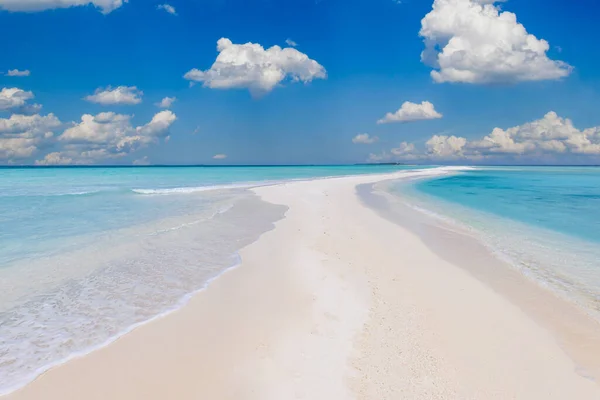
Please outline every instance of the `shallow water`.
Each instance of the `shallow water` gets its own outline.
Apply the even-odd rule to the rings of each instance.
[[[238,263],[237,250],[255,240],[283,215],[285,209],[262,202],[245,188],[291,179],[357,174],[391,172],[401,167],[233,167],[211,168],[194,167],[144,168],[0,168],[0,393],[6,393],[21,386],[52,366],[106,344],[137,326],[178,308],[213,279]]]
[[[591,167],[507,167],[503,168],[479,168],[441,177],[394,184],[388,186],[388,190],[419,211],[427,213],[479,238],[501,259],[508,262],[530,278],[581,305],[597,317],[600,312],[600,169]]]

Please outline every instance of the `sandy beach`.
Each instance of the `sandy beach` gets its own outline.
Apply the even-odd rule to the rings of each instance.
[[[356,187],[420,173],[402,172],[393,174],[345,177],[294,182],[252,189],[263,201],[288,207],[285,217],[254,243],[240,250],[241,265],[223,275],[181,309],[137,329],[108,346],[48,371],[26,387],[4,397],[8,400],[53,399],[244,399],[271,400],[294,399],[600,399],[597,362],[600,358],[597,324],[574,307],[525,281],[512,272],[490,272],[485,258],[458,251],[436,251],[425,239],[362,202]]]

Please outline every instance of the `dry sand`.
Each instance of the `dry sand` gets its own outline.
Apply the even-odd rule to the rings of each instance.
[[[559,345],[555,335],[507,298],[462,268],[446,261],[427,247],[419,237],[364,206],[356,196],[356,185],[389,179],[391,175],[336,178],[284,184],[254,189],[265,201],[290,207],[285,218],[277,223],[275,228],[241,251],[242,265],[219,278],[181,310],[134,330],[111,345],[57,367],[5,399],[128,399],[258,399],[263,400],[316,399],[600,399],[600,386],[578,373],[577,365]]]

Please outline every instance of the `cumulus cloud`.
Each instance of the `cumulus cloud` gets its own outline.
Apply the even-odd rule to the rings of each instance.
[[[100,9],[102,13],[107,14],[128,2],[128,0],[0,0],[0,9],[17,12],[34,12],[60,8],[67,8],[71,7],[92,5]]]
[[[548,58],[547,53],[549,46],[548,42],[528,33],[523,25],[517,22],[517,16],[513,13],[501,10],[497,0],[434,0],[432,11],[423,18],[420,34],[424,39],[426,48],[421,57],[422,61],[435,69],[430,73],[435,82],[490,83],[549,80],[559,79],[568,76],[573,68],[562,61],[555,61]]]
[[[62,165],[70,165],[77,164],[77,161],[67,156],[62,155],[60,152],[53,152],[44,156],[44,158],[35,161],[35,165],[41,166]]]
[[[12,77],[27,77],[31,74],[29,70],[24,70],[12,69],[14,70],[9,70],[5,75],[5,76]]]
[[[442,118],[442,114],[438,113],[435,109],[433,104],[427,101],[424,101],[420,104],[413,103],[408,101],[403,103],[400,109],[393,113],[387,113],[384,118],[380,119],[377,123],[382,124],[397,122],[409,122],[413,121],[437,119]]]
[[[20,134],[26,132],[46,133],[60,126],[62,124],[54,114],[51,113],[45,116],[42,116],[38,114],[34,115],[30,115],[12,114],[9,119],[4,118],[0,118],[0,135],[11,134]]]
[[[465,138],[453,136],[439,135],[435,135],[428,140],[425,145],[430,156],[443,158],[447,157],[462,156],[462,152],[467,142]]]
[[[153,117],[151,121],[147,124],[136,128],[136,133],[141,136],[147,138],[155,138],[166,137],[168,132],[169,128],[176,119],[176,115],[172,112],[168,110],[166,110],[158,113]]]
[[[366,161],[375,163],[382,162],[391,162],[419,160],[422,157],[417,151],[414,144],[405,142],[401,142],[398,147],[390,149],[389,151],[384,151],[378,154],[376,153],[371,153]]]
[[[177,13],[174,7],[168,4],[160,4],[162,5],[158,5],[157,8],[159,10],[163,10],[172,15],[177,15]]]
[[[403,160],[484,162],[533,163],[539,162],[558,163],[597,163],[600,155],[600,127],[593,127],[581,130],[575,127],[571,120],[559,116],[554,112],[549,112],[543,118],[507,129],[496,128],[490,133],[480,138],[471,140],[458,136],[441,134],[432,136],[425,144],[422,149],[417,149],[413,144],[403,143],[400,147],[378,155],[372,155],[369,159],[386,159]]]
[[[54,133],[62,125],[59,119],[51,113],[46,116],[36,115],[30,115],[14,114],[9,118],[0,118],[0,160],[16,160],[29,157],[36,153],[39,149],[47,146],[53,141]]]
[[[505,130],[496,127],[491,133],[480,140],[473,141],[468,144],[472,150],[484,154],[513,154],[517,155],[550,153],[557,154],[600,155],[600,127],[594,127],[580,130],[575,127],[570,119],[561,118],[554,112],[549,112],[541,119]]]
[[[7,118],[0,118],[0,161],[11,162],[29,158],[44,150],[49,153],[35,162],[39,165],[78,164],[92,164],[98,161],[126,156],[144,147],[162,140],[168,140],[170,127],[177,119],[175,114],[167,109],[154,115],[148,123],[136,127],[131,124],[132,116],[108,112],[92,115],[84,114],[79,123],[63,124],[53,113],[43,116],[38,114],[32,115],[14,114]]]
[[[305,54],[291,48],[282,48],[278,46],[274,46],[265,50],[261,45],[252,43],[240,44],[233,44],[230,39],[222,38],[216,43],[219,54],[210,69],[203,71],[195,68],[185,74],[184,78],[193,82],[202,82],[205,87],[216,89],[223,89],[246,88],[256,95],[269,92],[286,79],[296,82],[300,81],[306,83],[310,82],[314,79],[326,79],[326,69],[316,61],[311,59]]]
[[[372,144],[378,141],[379,139],[377,136],[373,137],[366,133],[362,134],[359,134],[355,136],[352,140],[353,143],[358,144]]]
[[[0,92],[0,111],[4,111],[17,108],[25,107],[27,102],[35,97],[31,91],[25,91],[21,89],[17,88],[3,88]]]
[[[213,159],[218,160],[222,160],[227,158],[227,155],[225,154],[217,154],[213,156]]]
[[[156,114],[149,123],[134,128],[131,123],[131,116],[109,112],[100,113],[96,115],[85,114],[81,118],[81,122],[65,130],[57,139],[62,146],[62,150],[52,155],[52,159],[65,163],[69,160],[73,163],[91,164],[101,160],[119,158],[132,153],[141,148],[153,143],[157,143],[159,139],[168,137],[169,129],[177,117],[171,111],[165,110]],[[52,160],[45,159],[38,162],[42,163],[48,163]]]
[[[397,148],[393,148],[391,149],[391,153],[396,156],[402,156],[411,155],[415,152],[415,148],[414,144],[405,142],[402,142]]]
[[[159,102],[155,104],[157,107],[164,108],[170,108],[175,101],[177,100],[176,97],[165,97]]]
[[[84,98],[87,101],[103,105],[135,105],[141,103],[142,101],[143,92],[139,90],[134,86],[130,87],[124,86],[120,86],[113,89],[111,86],[104,89],[99,88],[95,91],[94,95],[90,95]]]

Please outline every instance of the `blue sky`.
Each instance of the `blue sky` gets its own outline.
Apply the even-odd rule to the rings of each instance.
[[[191,0],[143,1],[97,0],[92,4],[57,9],[55,0],[0,0],[0,33],[4,38],[0,63],[0,89],[21,89],[25,100],[16,102],[14,91],[3,109],[0,95],[0,164],[66,163],[109,164],[153,163],[158,164],[244,164],[347,163],[371,161],[474,163],[599,163],[600,155],[600,80],[600,55],[595,26],[600,5],[593,1],[538,0],[497,2],[486,0],[440,0],[427,26],[434,36],[447,35],[437,46],[450,56],[428,65],[420,59],[425,48],[422,19],[431,12],[435,0],[345,0]],[[252,43],[267,49],[275,45],[291,48],[323,68],[322,74],[301,60],[279,67],[285,78],[259,90],[244,66],[230,70],[223,65],[211,68],[218,55],[217,40],[228,37],[232,52],[246,50],[234,46]],[[462,7],[473,13],[473,20],[495,8],[500,20],[503,11],[514,13],[518,24],[537,41],[547,40],[550,48],[533,53],[521,49],[525,35],[504,38],[491,23],[490,32],[462,31],[452,28],[451,11]],[[120,86],[140,90],[139,100],[123,104],[122,99],[100,103],[85,98],[97,92],[109,92]],[[518,60],[525,54],[529,57],[496,71],[494,58]],[[459,41],[466,62],[457,62],[450,44]],[[177,98],[168,110],[155,104],[165,97]],[[433,118],[419,106],[428,101],[440,117]],[[185,74],[194,68],[202,73],[198,81],[183,78]],[[405,102],[415,103],[416,110],[399,112]],[[436,82],[430,71],[441,71],[445,78]],[[387,113],[396,114],[395,119],[377,124]],[[82,116],[98,117],[98,121],[82,124]],[[157,6],[170,4],[177,15]],[[502,40],[515,41],[509,49],[503,48]],[[481,49],[498,50],[492,57],[484,54]],[[29,76],[7,76],[13,69]],[[286,44],[287,38],[298,44],[295,48]],[[504,131],[492,137],[494,127]],[[75,4],[94,1],[68,0]]]

